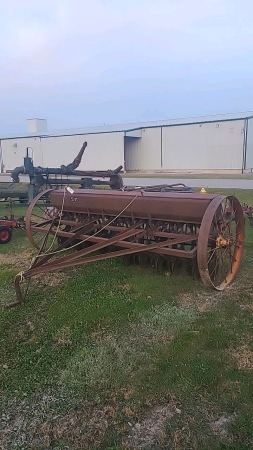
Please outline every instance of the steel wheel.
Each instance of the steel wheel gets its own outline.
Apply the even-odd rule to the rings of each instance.
[[[243,210],[239,202],[235,197],[231,196],[226,197],[222,196],[218,196],[211,201],[203,217],[199,233],[197,251],[197,259],[200,276],[205,285],[221,291],[225,289],[234,279],[239,269],[242,257],[243,251],[245,228],[245,224]]]
[[[49,193],[53,190],[51,189],[47,190],[43,190],[33,199],[28,208],[25,219],[26,225],[26,230],[27,236],[32,245],[39,250],[47,231],[50,229],[52,222],[53,218],[58,214],[58,212],[54,214],[53,210],[49,210],[50,206],[49,197]],[[39,227],[45,229],[45,233],[41,233],[35,229]]]

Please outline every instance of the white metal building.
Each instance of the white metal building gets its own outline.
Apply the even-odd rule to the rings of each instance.
[[[244,113],[221,115],[153,122],[108,126],[86,128],[53,132],[46,131],[46,120],[38,119],[28,119],[28,133],[0,137],[0,162],[1,172],[8,172],[23,164],[27,146],[36,166],[53,167],[58,167],[62,164],[69,164],[74,158],[85,141],[89,142],[79,169],[86,170],[100,170],[113,169],[122,164],[125,171],[168,172],[189,172],[200,171],[204,172],[253,171],[253,111]]]

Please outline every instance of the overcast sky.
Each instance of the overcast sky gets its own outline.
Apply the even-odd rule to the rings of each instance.
[[[253,110],[253,0],[223,0],[66,0],[0,0],[0,134],[26,132],[26,119],[33,117],[47,118],[49,130],[95,125],[110,124]]]

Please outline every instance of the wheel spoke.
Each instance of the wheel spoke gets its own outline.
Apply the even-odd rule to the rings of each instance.
[[[198,264],[201,277],[204,283],[219,290],[223,289],[232,282],[238,270],[242,256],[244,232],[244,217],[241,205],[235,197],[229,196],[220,201],[220,198],[215,199],[210,203],[215,203],[216,207],[212,207],[213,213],[205,213],[203,220],[205,224],[201,225],[198,242]]]

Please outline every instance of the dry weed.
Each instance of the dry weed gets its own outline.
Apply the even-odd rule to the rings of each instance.
[[[65,272],[58,270],[59,271],[55,271],[48,273],[39,275],[32,277],[35,282],[35,283],[41,286],[53,287],[66,284],[66,282],[70,279],[69,275]]]
[[[21,270],[27,269],[30,265],[33,256],[31,251],[27,250],[19,253],[10,253],[6,254],[0,253],[0,266],[4,265],[9,266],[14,269]]]
[[[213,309],[221,299],[221,297],[220,293],[212,293],[210,296],[210,292],[206,293],[197,294],[193,293],[184,293],[179,296],[178,301],[178,305],[183,308],[186,309],[192,309],[200,313],[209,311]]]
[[[25,399],[18,402],[15,400],[10,402],[4,414],[2,414],[2,425],[0,431],[0,448],[7,450],[11,450],[15,448],[44,449],[54,448],[55,443],[63,440],[70,445],[74,444],[75,448],[82,449],[89,449],[101,445],[105,441],[108,428],[118,429],[119,434],[121,431],[117,424],[116,416],[118,412],[118,407],[112,404],[99,408],[93,407],[87,403],[79,410],[71,411],[65,415],[59,416],[55,411],[56,397],[44,395],[31,403]]]
[[[253,352],[250,348],[248,344],[243,344],[245,345],[242,345],[236,349],[231,350],[231,355],[235,358],[237,366],[239,370],[253,370]]]

